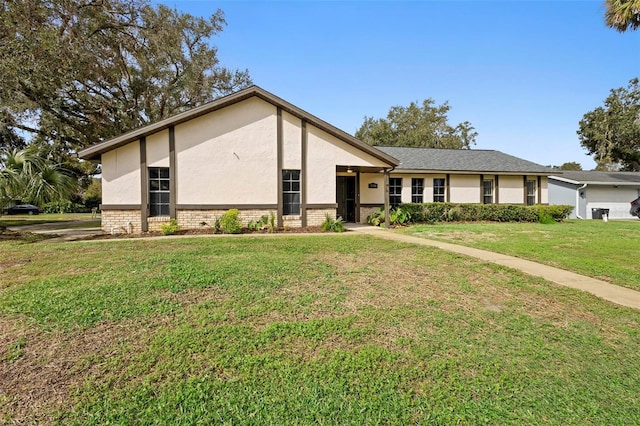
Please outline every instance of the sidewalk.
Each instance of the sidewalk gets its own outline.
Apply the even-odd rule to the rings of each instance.
[[[615,285],[596,279],[571,272],[515,257],[483,250],[396,233],[377,227],[349,224],[348,228],[353,231],[359,233],[396,241],[435,247],[440,249],[465,255],[518,270],[530,275],[540,277],[556,284],[588,292],[598,297],[616,304],[637,309],[640,309],[640,292]]]

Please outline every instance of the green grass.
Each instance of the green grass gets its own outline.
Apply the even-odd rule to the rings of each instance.
[[[97,219],[91,217],[92,213],[58,213],[56,214],[22,215],[0,215],[0,225],[9,227],[14,226],[33,225],[47,223],[71,221],[84,221],[95,222],[100,220],[100,215],[98,214]]]
[[[439,250],[354,235],[261,238],[251,237],[174,239],[57,244],[0,242],[0,379],[0,422],[72,424],[245,424],[249,425],[294,424],[634,424],[640,416],[640,381],[636,370],[640,360],[640,312],[609,304],[584,293],[561,287],[510,270]]]
[[[566,222],[549,225],[525,223],[477,223],[418,225],[402,228],[397,231],[410,235],[454,243],[497,252],[531,260],[607,281],[625,287],[640,290],[640,273],[636,257],[640,240],[640,221],[612,221],[606,222],[594,220],[582,221],[571,220]]]

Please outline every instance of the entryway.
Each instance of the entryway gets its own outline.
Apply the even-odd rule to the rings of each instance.
[[[337,215],[342,218],[345,222],[356,222],[356,176],[337,176],[336,184],[337,204]]]

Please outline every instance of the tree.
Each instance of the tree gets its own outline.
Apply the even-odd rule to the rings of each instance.
[[[8,202],[16,200],[41,205],[49,202],[65,200],[74,192],[77,186],[77,181],[58,164],[53,163],[39,156],[33,148],[22,150],[6,150],[0,151],[0,208],[5,206]]]
[[[577,171],[581,171],[583,170],[581,164],[577,162],[566,162],[559,166],[552,166],[552,168],[559,170]]]
[[[436,105],[432,99],[425,99],[420,107],[419,103],[413,102],[407,107],[395,106],[390,109],[387,118],[375,119],[371,117],[365,117],[364,122],[354,136],[371,145],[401,146],[414,147],[468,149],[475,141],[477,133],[468,121],[457,124],[455,127],[449,124],[447,114],[451,108],[446,101],[443,105]]]
[[[637,30],[640,26],[640,0],[606,0],[605,5],[606,9],[605,14],[605,21],[608,26],[615,29],[620,32],[624,32],[628,30]]]
[[[621,170],[640,171],[640,87],[638,77],[629,81],[628,86],[611,90],[610,94],[604,102],[604,106],[597,108],[585,114],[579,124],[578,133],[581,145],[591,154],[598,165],[598,169],[609,169],[619,163]]]
[[[199,105],[251,83],[248,72],[228,69],[220,65],[216,48],[209,42],[225,25],[223,13],[219,10],[207,19],[195,17],[161,5],[153,6],[146,0],[24,0],[0,2],[0,127],[14,136],[16,131],[29,136],[29,143],[45,146],[44,150],[57,161],[89,145]]]

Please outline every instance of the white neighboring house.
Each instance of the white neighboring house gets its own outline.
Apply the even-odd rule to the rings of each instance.
[[[598,218],[596,209],[609,209],[609,219],[631,219],[635,217],[629,214],[630,202],[640,197],[640,172],[610,172],[588,171],[567,171],[563,170],[561,175],[549,175],[549,204],[565,204],[575,206],[570,218],[591,219]]]

